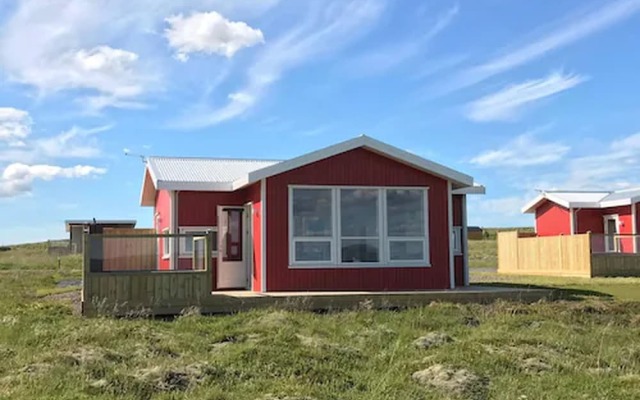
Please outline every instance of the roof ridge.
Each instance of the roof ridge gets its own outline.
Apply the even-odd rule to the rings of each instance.
[[[281,162],[286,160],[274,159],[247,158],[220,157],[209,157],[187,156],[178,156],[180,157],[172,156],[148,156],[147,159],[168,159],[173,160],[186,159],[193,160],[216,161],[253,161],[276,162]]]
[[[616,190],[610,193],[623,193],[632,191],[636,191],[640,190],[640,186],[635,186],[637,187],[628,188],[624,189]]]
[[[542,190],[541,193],[614,193],[613,191],[603,190]]]

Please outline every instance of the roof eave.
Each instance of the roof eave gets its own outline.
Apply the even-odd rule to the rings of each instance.
[[[476,184],[472,185],[474,186],[470,186],[458,189],[453,190],[452,194],[459,195],[464,195],[475,194],[482,195],[486,194],[486,190],[485,186]]]
[[[158,180],[156,187],[159,190],[186,191],[220,191],[227,192],[234,191],[233,182],[186,182],[166,181]]]

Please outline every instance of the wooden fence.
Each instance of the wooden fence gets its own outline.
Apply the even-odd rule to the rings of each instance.
[[[590,234],[566,236],[534,237],[519,237],[517,231],[498,233],[498,272],[505,274],[538,275],[553,276],[570,276],[591,277],[591,259]]]

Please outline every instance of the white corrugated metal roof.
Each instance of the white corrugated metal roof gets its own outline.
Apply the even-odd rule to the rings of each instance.
[[[605,203],[623,200],[628,200],[633,198],[640,197],[640,188],[631,189],[616,191],[611,193],[601,200],[601,202]]]
[[[629,189],[617,191],[570,191],[566,190],[548,191],[543,191],[533,200],[523,207],[522,213],[532,213],[543,200],[548,200],[567,208],[603,208],[620,206],[629,204],[640,201],[640,188]]]
[[[281,161],[270,160],[232,159],[204,158],[163,157],[149,157],[147,161],[149,170],[158,189],[170,183],[174,189],[176,184],[198,187],[209,185],[228,185],[251,172],[276,164]],[[189,190],[185,186],[184,190]]]
[[[393,159],[450,181],[454,190],[474,186],[473,177],[363,135],[286,161],[235,159],[167,157],[148,157],[141,193],[141,205],[153,206],[156,190],[162,189],[176,191],[233,191],[266,178],[358,148],[363,148]],[[484,192],[479,188],[472,193]]]

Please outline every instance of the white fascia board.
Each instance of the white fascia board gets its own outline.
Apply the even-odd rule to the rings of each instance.
[[[216,183],[200,182],[186,182],[164,181],[161,180],[157,182],[156,188],[159,190],[166,190],[189,191],[234,191],[233,186],[231,182],[220,182]]]
[[[521,210],[522,213],[534,213],[537,205],[542,201],[546,199],[545,195],[540,194],[535,198],[524,206]]]
[[[548,200],[549,200],[568,209],[569,208],[578,206],[579,207],[578,203],[572,203],[565,200],[556,196],[551,193],[545,193],[544,197]]]
[[[630,198],[626,198],[628,199],[623,199],[611,201],[607,201],[601,202],[599,204],[599,208],[606,208],[622,206],[628,205],[632,204],[632,203],[634,199]]]
[[[460,195],[475,194],[482,195],[486,194],[486,189],[484,185],[475,185],[463,188],[453,190],[453,194],[456,195]]]
[[[267,167],[252,172],[248,174],[246,179],[242,178],[235,181],[233,187],[238,188],[256,182],[263,179],[289,171],[360,147],[379,153],[384,156],[391,158],[446,179],[459,186],[465,187],[473,185],[473,178],[470,176],[397,148],[381,142],[366,136],[362,136],[334,145]]]

